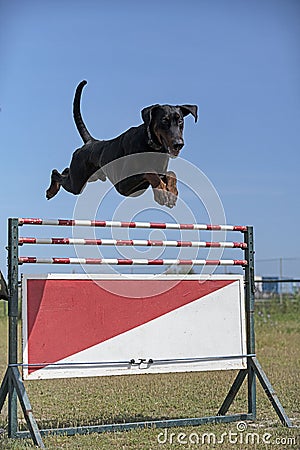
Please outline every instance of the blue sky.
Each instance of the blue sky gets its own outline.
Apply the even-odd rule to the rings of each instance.
[[[72,102],[76,85],[83,79],[89,80],[82,97],[82,113],[89,130],[98,139],[108,139],[116,136],[130,127],[141,123],[140,112],[143,107],[157,103],[183,104],[188,102],[199,106],[199,121],[195,125],[191,117],[185,119],[185,146],[180,156],[201,170],[214,186],[221,200],[228,224],[251,224],[255,226],[257,267],[262,274],[271,275],[278,269],[259,263],[260,259],[299,258],[300,242],[298,228],[300,221],[299,197],[300,103],[300,3],[296,0],[243,0],[129,1],[8,1],[0,0],[0,54],[1,60],[0,83],[1,193],[0,268],[6,273],[6,221],[8,217],[72,218],[78,198],[63,191],[47,203],[45,195],[51,169],[67,167],[73,151],[82,144],[72,120]],[[177,211],[186,203],[198,222],[207,222],[207,216],[186,188],[182,185]],[[110,189],[109,200],[97,214],[97,218],[110,219],[124,199]],[[285,266],[285,275],[300,276],[300,258]],[[162,212],[153,210],[149,215],[149,220],[159,216]],[[152,198],[149,191],[145,196],[151,205]],[[182,184],[189,184],[189,173]]]

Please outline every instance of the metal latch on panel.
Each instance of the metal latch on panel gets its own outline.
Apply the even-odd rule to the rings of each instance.
[[[141,369],[148,369],[153,363],[154,362],[152,358],[148,359],[148,360],[145,358],[139,358],[135,359],[131,359],[130,361],[130,365],[133,366],[137,366]]]

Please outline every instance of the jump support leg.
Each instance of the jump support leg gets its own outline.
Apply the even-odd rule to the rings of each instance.
[[[261,384],[265,392],[277,414],[283,425],[288,427],[292,427],[292,424],[289,418],[286,414],[270,382],[262,368],[256,357],[251,357],[251,364],[255,373]]]
[[[247,369],[242,369],[244,370],[240,370],[229,391],[226,397],[223,402],[223,403],[218,412],[218,416],[219,414],[221,416],[226,414],[230,406],[234,400],[245,378],[247,374]]]
[[[257,359],[256,356],[248,357],[248,369],[240,370],[231,387],[225,399],[218,412],[218,415],[223,416],[226,414],[230,406],[234,400],[248,373],[248,407],[249,409],[248,414],[252,414],[253,420],[256,418],[256,408],[252,401],[252,395],[256,396],[256,392],[255,378],[257,377],[260,383],[271,403],[282,424],[287,427],[293,427],[291,422],[279,400],[268,378]],[[254,383],[254,388],[251,388],[251,383]],[[250,409],[254,406],[253,410]],[[248,370],[251,369],[251,372]]]
[[[18,398],[19,400],[30,435],[35,445],[36,445],[40,448],[45,448],[40,432],[35,419],[33,415],[31,405],[24,385],[22,381],[21,376],[17,367],[8,367],[0,389],[0,411],[8,395],[8,434],[10,438],[17,437],[18,433],[17,416],[17,410],[16,405]]]

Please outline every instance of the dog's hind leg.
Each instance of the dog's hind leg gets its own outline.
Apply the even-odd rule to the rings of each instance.
[[[61,186],[66,190],[75,194],[77,194],[80,192],[74,192],[74,191],[71,184],[70,173],[70,168],[66,168],[62,171],[61,175],[55,168],[52,172],[51,175],[51,182],[49,187],[46,192],[46,197],[48,200],[54,197],[59,191]]]
[[[62,178],[62,174],[61,174],[55,169],[54,169],[51,174],[51,180],[49,188],[46,191],[46,197],[48,200],[54,197],[59,191],[61,186]]]
[[[90,152],[92,147],[84,146],[73,153],[72,159],[69,167],[64,169],[62,173],[59,173],[56,169],[52,170],[50,187],[46,190],[46,198],[50,199],[54,197],[62,186],[67,191],[75,195],[77,195],[81,193],[85,185],[89,179],[99,168],[89,161]],[[101,175],[105,180],[103,171]]]

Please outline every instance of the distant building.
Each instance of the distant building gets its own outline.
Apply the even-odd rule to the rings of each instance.
[[[279,277],[263,276],[262,279],[262,292],[266,294],[278,294],[279,292],[279,282],[278,284]]]

